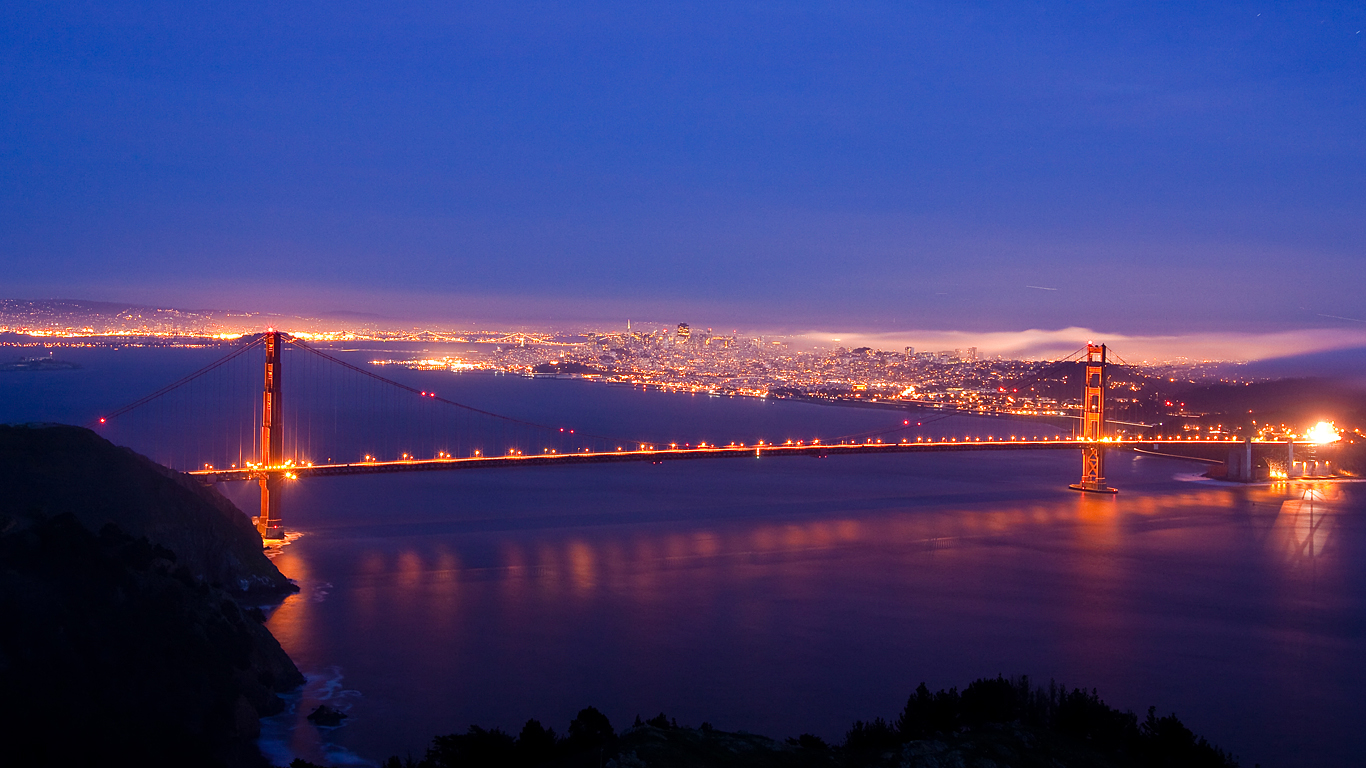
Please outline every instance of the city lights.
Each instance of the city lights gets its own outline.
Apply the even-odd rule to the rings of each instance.
[[[1320,421],[1306,432],[1305,437],[1311,442],[1318,444],[1330,444],[1341,440],[1341,434],[1331,422]]]

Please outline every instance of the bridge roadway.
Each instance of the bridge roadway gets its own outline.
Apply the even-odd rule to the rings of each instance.
[[[195,470],[188,473],[208,483],[249,480],[268,473],[283,473],[294,479],[310,477],[526,466],[540,466],[619,462],[652,462],[729,458],[754,458],[774,456],[809,456],[822,458],[835,455],[941,452],[1034,450],[1078,450],[1091,441],[1069,437],[1052,440],[1028,440],[972,439],[897,443],[763,444],[628,450],[605,452],[519,454],[512,455],[366,461],[341,464],[302,464],[265,468]],[[1108,448],[1149,450],[1166,454],[1177,447],[1230,448],[1243,444],[1240,440],[1107,440],[1100,441]],[[1286,442],[1254,441],[1253,447],[1286,446]]]

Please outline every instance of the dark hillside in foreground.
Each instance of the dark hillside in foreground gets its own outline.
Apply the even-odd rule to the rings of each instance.
[[[215,492],[77,427],[0,427],[0,765],[264,766],[256,743],[260,718],[284,707],[277,694],[300,686],[305,680],[265,627],[261,610],[238,604],[239,598],[285,593],[292,587],[261,552],[261,540],[243,514]]]
[[[697,728],[681,727],[662,713],[616,734],[607,718],[592,706],[581,711],[562,737],[534,720],[528,721],[517,736],[472,725],[466,732],[436,737],[421,759],[390,757],[382,768],[588,768],[595,765],[610,768],[935,768],[979,766],[983,768],[1237,768],[1236,760],[1187,729],[1174,714],[1159,718],[1151,707],[1144,719],[1108,706],[1091,690],[1033,686],[1026,677],[1009,680],[1000,677],[975,680],[960,693],[956,688],[931,692],[922,684],[911,696],[897,718],[855,722],[838,745],[808,734],[782,741],[743,732],[722,732],[705,723]],[[292,768],[311,768],[305,761],[295,761]]]
[[[281,711],[283,703],[276,694],[302,685],[303,678],[265,627],[260,610],[241,607],[223,592],[194,579],[169,550],[127,536],[111,526],[94,535],[68,514],[0,535],[0,755],[0,764],[44,766],[134,765],[139,766],[256,766],[265,764],[255,745],[260,717]]]
[[[260,538],[249,518],[215,489],[111,443],[87,429],[61,425],[0,425],[0,511],[19,525],[71,513],[92,533],[111,523],[132,537],[143,537],[176,553],[178,563],[188,568],[195,577],[234,593],[284,594],[294,588],[263,553]]]

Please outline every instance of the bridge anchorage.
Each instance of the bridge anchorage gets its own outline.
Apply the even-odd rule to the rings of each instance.
[[[1079,425],[1081,438],[1084,442],[1082,449],[1082,474],[1080,482],[1069,485],[1071,489],[1085,492],[1115,494],[1117,489],[1105,485],[1105,447],[1102,441],[1106,436],[1105,421],[1105,367],[1107,363],[1107,346],[1087,344],[1085,366],[1085,379],[1083,384],[1082,417]]]

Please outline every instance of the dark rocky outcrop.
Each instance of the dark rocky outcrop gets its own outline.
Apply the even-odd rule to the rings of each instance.
[[[256,744],[260,717],[282,710],[279,694],[303,684],[303,677],[264,625],[264,613],[242,599],[287,592],[292,586],[261,552],[261,540],[244,515],[219,494],[77,427],[0,427],[0,765],[265,766]]]
[[[176,553],[177,561],[199,579],[235,594],[282,594],[295,589],[262,552],[262,542],[249,518],[219,492],[184,474],[166,468],[126,448],[116,446],[87,429],[61,425],[0,425],[0,515],[10,518],[10,525],[26,526],[36,520],[70,513],[93,533],[112,523],[134,538],[143,537]]]
[[[320,727],[339,727],[348,715],[324,704],[319,706],[311,713],[307,717],[308,721]]]

